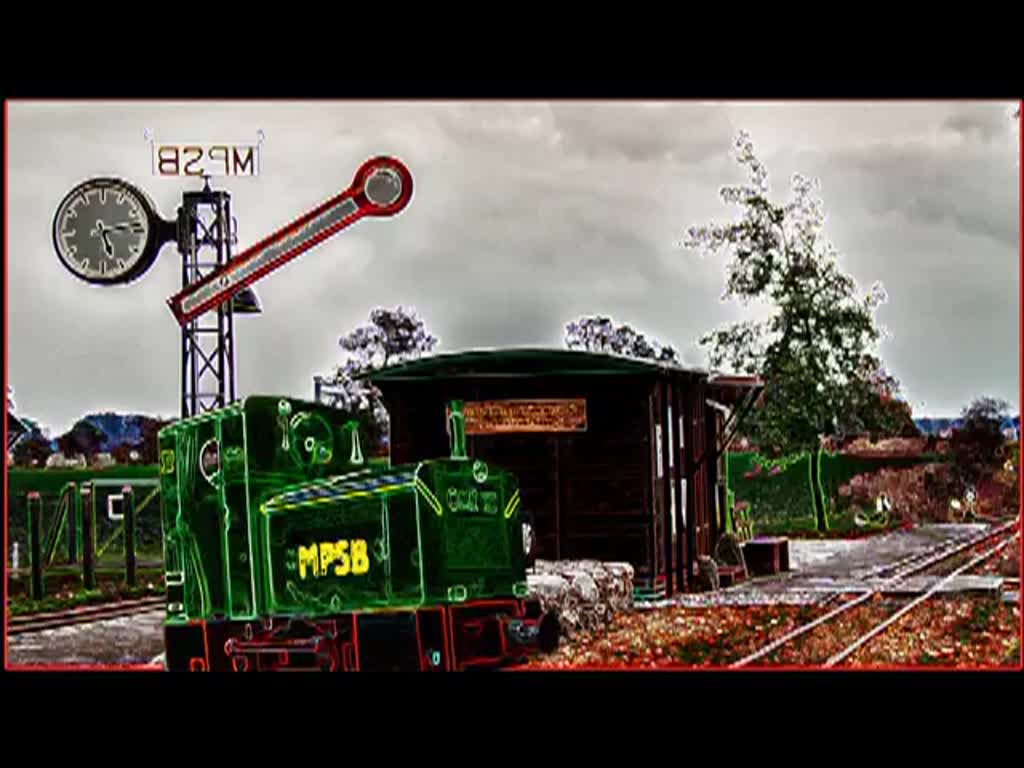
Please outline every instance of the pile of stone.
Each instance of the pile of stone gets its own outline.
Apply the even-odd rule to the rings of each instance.
[[[627,563],[604,563],[594,560],[572,561],[537,561],[527,576],[531,594],[537,597],[545,611],[555,611],[559,618],[563,637],[571,639],[581,632],[592,632],[605,627],[616,613],[633,610],[633,566]]]

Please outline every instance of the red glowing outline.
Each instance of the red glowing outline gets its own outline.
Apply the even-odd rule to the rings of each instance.
[[[1000,666],[963,668],[959,667],[903,666],[842,667],[800,666],[796,665],[761,667],[752,665],[739,668],[709,666],[705,667],[682,666],[642,667],[599,666],[583,668],[542,669],[517,667],[508,671],[537,672],[714,672],[727,671],[735,673],[805,671],[874,673],[896,671],[934,673],[993,672],[1024,671],[1024,651],[1021,652],[1021,661],[1016,667]],[[118,671],[151,672],[163,671],[162,667],[155,665],[85,665],[33,664],[11,665],[8,660],[7,611],[3,611],[4,670],[11,672],[41,672],[54,671],[109,672]],[[1019,165],[1018,175],[1019,207],[1019,261],[1018,326],[1022,332],[1019,353],[1019,395],[1024,403],[1024,315],[1022,311],[1022,295],[1024,291],[1024,169]],[[4,231],[4,307],[8,306],[9,240],[9,122],[8,99],[4,99]],[[8,466],[4,462],[4,492],[3,496],[4,540],[8,542]],[[1024,100],[1017,102],[1021,112],[1019,119],[1020,135],[1019,160],[1024,160]],[[8,323],[4,322],[4,384],[8,383]],[[451,606],[434,608],[442,612],[442,629],[449,630]],[[8,599],[7,557],[5,552],[3,559],[4,568],[3,591],[5,607]],[[445,653],[452,662],[455,654],[449,647],[451,631],[445,631]],[[358,668],[358,648],[357,623],[353,615],[353,636]],[[1019,483],[1019,504],[1024,509],[1024,483]],[[18,99],[27,102],[57,101],[55,99]],[[2,429],[6,447],[7,429],[5,417]],[[1021,633],[1024,637],[1024,612],[1022,612]],[[1021,552],[1021,566],[1024,571],[1024,552]]]

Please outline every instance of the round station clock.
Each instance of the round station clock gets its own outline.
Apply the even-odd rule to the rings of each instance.
[[[154,262],[166,232],[166,223],[162,221],[145,193],[125,181],[112,178],[95,178],[82,183],[70,191],[58,207],[53,226],[53,238],[58,257],[67,269],[80,279],[95,284],[126,283],[140,277]]]

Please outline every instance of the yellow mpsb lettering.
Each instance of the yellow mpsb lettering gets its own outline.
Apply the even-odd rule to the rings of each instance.
[[[352,573],[355,575],[361,575],[367,573],[369,569],[369,564],[367,548],[367,544],[365,540],[360,539],[351,541],[352,565]]]
[[[339,576],[344,576],[349,574],[350,570],[350,559],[347,551],[349,542],[343,540],[336,543],[336,550],[340,563],[334,567],[335,574]]]
[[[300,579],[323,577],[333,573],[335,576],[362,575],[369,571],[368,545],[365,539],[326,541],[314,543],[307,547],[299,546],[297,560]]]
[[[306,579],[306,568],[311,568],[314,577],[319,575],[318,568],[318,549],[316,543],[308,547],[299,546],[298,551],[298,563],[300,579]]]
[[[319,544],[320,558],[319,556],[320,567],[319,574],[326,574],[331,564],[336,558],[336,551],[335,544],[331,542],[322,542]]]

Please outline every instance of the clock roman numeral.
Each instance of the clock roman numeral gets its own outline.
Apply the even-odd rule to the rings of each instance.
[[[116,261],[116,265],[118,269],[118,270],[122,270],[122,271],[126,269],[126,264],[124,260],[119,259]]]
[[[133,222],[131,226],[131,231],[135,233],[143,233],[144,229],[143,225],[139,222]]]

